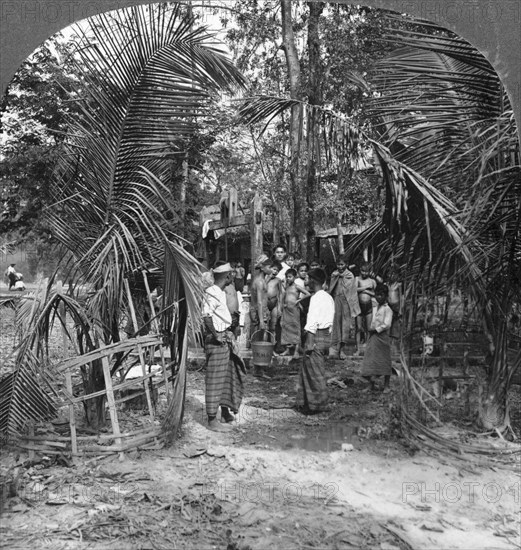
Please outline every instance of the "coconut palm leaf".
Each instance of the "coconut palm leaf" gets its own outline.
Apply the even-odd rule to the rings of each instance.
[[[85,280],[93,285],[95,292],[89,301],[90,315],[100,323],[105,342],[118,337],[117,322],[123,301],[123,279],[128,273],[145,268],[160,267],[166,240],[182,254],[182,248],[172,231],[176,221],[175,199],[165,182],[170,170],[167,152],[180,147],[184,139],[192,133],[196,119],[207,112],[213,98],[223,91],[230,92],[244,84],[243,77],[211,40],[204,28],[196,27],[185,6],[162,4],[158,6],[143,6],[100,15],[75,28],[83,40],[75,54],[76,66],[90,93],[82,106],[81,118],[73,120],[65,152],[57,169],[53,191],[57,206],[50,214],[49,223],[56,238],[72,252]],[[188,293],[192,285],[185,284]]]
[[[37,358],[31,353],[25,353],[23,361],[17,364],[15,370],[4,377],[0,382],[0,431],[5,438],[8,434],[15,436],[21,434],[29,421],[37,422],[50,419],[55,416],[56,410],[51,397],[45,390],[46,385],[42,383],[42,379]]]
[[[389,29],[385,40],[398,45],[391,54],[377,63],[370,78],[381,96],[371,101],[370,110],[379,121],[375,126],[381,140],[389,146],[399,158],[445,191],[454,200],[461,204],[472,182],[476,179],[484,148],[488,148],[487,140],[495,139],[504,153],[519,147],[512,140],[516,133],[510,112],[509,100],[493,67],[472,45],[443,28],[430,23],[429,30],[432,34],[398,28]]]

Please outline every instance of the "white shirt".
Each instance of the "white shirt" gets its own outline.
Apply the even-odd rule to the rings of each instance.
[[[282,268],[279,272],[276,277],[283,281],[285,281],[285,274],[288,269],[290,269],[290,266],[284,262],[281,262]]]
[[[213,322],[214,327],[217,332],[222,332],[230,327],[232,320],[231,315],[227,306],[226,297],[226,293],[216,285],[212,285],[205,290],[205,298],[203,302],[202,313],[203,317],[211,317]]]
[[[386,303],[380,306],[377,301],[373,299],[373,303],[372,318],[370,329],[380,333],[391,328],[393,313],[389,305]]]
[[[333,322],[335,310],[334,301],[333,297],[324,290],[320,290],[311,296],[306,324],[304,330],[315,334],[318,329],[331,329]]]

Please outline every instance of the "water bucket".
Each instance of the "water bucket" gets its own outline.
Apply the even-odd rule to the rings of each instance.
[[[258,330],[253,333],[251,337],[251,344],[253,364],[256,366],[269,366],[271,361],[272,356],[275,343],[275,339],[274,335],[270,332],[266,330]],[[263,341],[254,339],[258,333],[263,333],[268,334],[272,337],[272,341]]]

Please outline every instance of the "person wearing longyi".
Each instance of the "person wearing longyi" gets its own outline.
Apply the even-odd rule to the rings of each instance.
[[[328,411],[327,402],[328,398],[325,371],[325,354],[329,348],[331,339],[331,333],[335,312],[335,303],[331,295],[322,289],[326,279],[326,273],[320,269],[312,269],[308,272],[310,288],[313,292],[310,301],[306,324],[304,328],[306,333],[303,360],[300,370],[297,385],[296,408],[305,414],[313,414]]]
[[[202,308],[205,352],[206,356],[205,403],[208,420],[208,428],[213,431],[220,432],[225,432],[231,429],[230,425],[235,419],[232,413],[237,413],[241,404],[243,393],[243,385],[244,365],[237,352],[232,332],[232,316],[228,307],[224,288],[233,281],[233,267],[228,263],[218,262],[213,269],[214,284],[205,290],[205,298]],[[219,407],[221,407],[221,421],[216,420]]]
[[[369,336],[362,366],[362,375],[370,384],[370,389],[375,390],[376,386],[374,378],[383,376],[384,380],[383,393],[390,393],[390,377],[392,373],[391,352],[390,337],[389,333],[392,325],[393,312],[387,302],[388,296],[388,289],[387,285],[381,283],[376,285],[374,293],[375,297],[372,303],[372,309],[371,324],[369,327]]]
[[[349,268],[347,261],[344,257],[340,257],[337,262],[337,269],[332,273],[329,288],[329,292],[334,299],[335,307],[335,317],[332,331],[331,344],[329,355],[332,358],[338,358],[345,359],[345,355],[342,350],[342,346],[350,340],[351,331],[357,315],[360,313],[360,308],[357,293],[357,286],[356,278]]]

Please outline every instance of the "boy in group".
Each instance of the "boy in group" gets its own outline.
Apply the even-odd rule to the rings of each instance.
[[[357,346],[357,354],[361,354],[362,333],[364,342],[367,343],[369,326],[371,325],[372,311],[372,301],[377,283],[370,275],[371,271],[371,265],[367,262],[363,262],[360,267],[360,275],[357,279],[357,290],[360,309],[360,313],[357,319],[357,332],[356,336]]]
[[[300,343],[301,339],[300,310],[298,306],[299,290],[295,283],[297,273],[295,269],[291,268],[286,271],[286,283],[283,295],[282,302],[281,329],[281,345],[286,348],[282,355],[294,355],[296,348]]]
[[[308,263],[302,262],[297,265],[297,277],[295,280],[295,285],[299,292],[298,300],[300,313],[301,339],[301,345],[304,346],[304,328],[309,307],[309,301],[311,294],[308,288],[308,272],[310,268]]]
[[[319,258],[315,257],[316,258],[313,258],[309,265],[310,269],[316,269],[320,268],[320,262]]]
[[[300,262],[297,267],[297,276],[295,280],[295,284],[299,290],[299,300],[306,296],[310,296],[311,294],[307,288],[308,278],[307,274],[310,268],[309,264],[305,262]]]
[[[288,253],[286,257],[285,262],[289,267],[295,269],[295,263],[296,263],[295,259],[295,255],[292,253]]]
[[[241,261],[237,261],[236,266],[235,272],[234,285],[236,290],[242,293],[244,288],[245,280],[245,269],[242,265]]]
[[[272,262],[265,253],[257,258],[255,265],[255,271],[251,285],[250,302],[251,335],[260,330],[267,330],[270,316],[270,312],[268,308],[268,297],[267,280],[272,274],[271,266]],[[263,370],[263,366],[254,365],[254,376],[264,378],[270,378]]]
[[[280,332],[280,327],[277,326],[279,323],[281,315],[283,289],[282,282],[278,277],[278,275],[282,269],[281,263],[277,260],[273,260],[270,265],[271,273],[266,280],[267,285],[268,308],[270,313],[269,326],[269,330],[277,336],[277,331]],[[280,342],[280,335],[279,333],[279,338],[276,338],[277,342]]]
[[[372,317],[368,332],[369,336],[363,361],[362,368],[362,375],[370,384],[371,391],[376,389],[375,382],[373,377],[378,376],[384,376],[384,384],[383,393],[390,393],[389,381],[392,372],[391,361],[391,349],[389,332],[392,324],[393,313],[387,302],[388,294],[388,288],[386,284],[378,283],[374,291],[375,297],[372,308]]]
[[[340,257],[337,262],[337,268],[331,275],[331,279],[329,287],[329,292],[334,299],[335,311],[331,340],[331,347],[329,351],[329,356],[334,359],[339,357],[344,360],[346,357],[342,350],[342,346],[349,341],[351,329],[360,310],[357,292],[357,279],[349,269],[345,258]]]
[[[328,398],[325,373],[324,356],[330,346],[331,332],[335,311],[334,299],[322,288],[327,278],[325,272],[319,269],[313,269],[308,272],[310,289],[314,292],[311,298],[305,328],[305,344],[304,355],[297,384],[296,408],[305,414],[314,414],[327,411],[327,402]]]
[[[262,254],[257,259],[255,263],[255,270],[251,285],[250,300],[251,333],[260,330],[266,330],[268,326],[269,315],[267,287],[267,278],[272,274],[271,265],[271,261],[266,254]]]
[[[238,412],[243,397],[243,376],[245,372],[244,364],[237,354],[230,328],[232,324],[232,317],[228,308],[224,289],[233,282],[232,268],[229,263],[218,262],[213,269],[214,283],[205,290],[205,298],[202,309],[205,353],[206,357],[205,392],[205,405],[208,418],[208,429],[218,432],[223,432],[231,430],[229,424],[236,420],[233,414]],[[217,413],[221,406],[221,421],[217,421]]]

